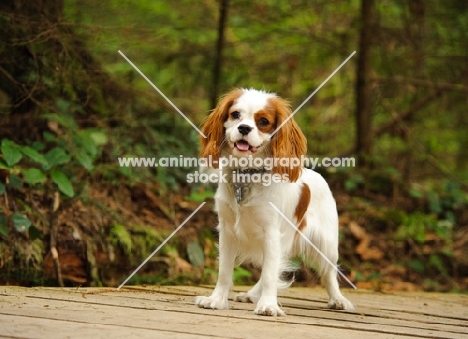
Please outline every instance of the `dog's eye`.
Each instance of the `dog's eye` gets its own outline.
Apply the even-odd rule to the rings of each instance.
[[[231,117],[234,119],[239,119],[240,117],[240,113],[237,111],[235,111],[231,113]]]
[[[259,121],[259,125],[264,126],[265,126],[269,125],[269,121],[265,118],[261,118]]]

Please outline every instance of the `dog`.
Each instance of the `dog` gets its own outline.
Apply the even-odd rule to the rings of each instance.
[[[215,196],[215,207],[219,220],[219,274],[217,283],[211,296],[197,296],[194,303],[202,308],[219,309],[229,309],[228,295],[233,283],[233,271],[236,264],[250,262],[262,268],[260,280],[247,292],[236,295],[235,301],[256,303],[254,314],[269,316],[285,316],[278,304],[277,295],[278,289],[287,287],[292,283],[282,279],[284,272],[292,269],[290,262],[290,257],[299,256],[305,258],[316,266],[329,296],[328,308],[353,311],[354,305],[340,293],[337,277],[337,268],[319,255],[299,234],[298,229],[334,264],[338,259],[338,217],[336,204],[328,185],[320,174],[296,164],[306,152],[306,139],[296,122],[292,119],[290,105],[276,94],[258,90],[238,88],[225,95],[203,124],[202,132],[200,157],[211,160],[211,166],[219,171],[226,180],[220,180]],[[261,181],[262,176],[271,179]],[[273,205],[283,214],[278,212]]]

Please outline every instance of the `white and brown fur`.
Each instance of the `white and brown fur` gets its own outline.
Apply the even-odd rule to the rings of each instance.
[[[255,286],[247,292],[236,296],[235,301],[256,303],[255,314],[272,316],[285,315],[278,305],[277,290],[289,285],[280,279],[284,271],[290,268],[289,261],[292,256],[302,256],[314,264],[329,295],[328,308],[351,310],[355,307],[340,293],[336,269],[322,258],[270,204],[272,203],[308,237],[331,262],[336,263],[338,259],[338,217],[335,201],[329,188],[322,176],[312,170],[299,167],[278,166],[268,172],[288,176],[289,182],[274,183],[266,187],[261,183],[251,185],[240,203],[236,199],[233,184],[226,182],[220,182],[215,196],[216,208],[219,218],[219,278],[211,296],[199,296],[194,300],[197,305],[204,308],[225,309],[229,307],[228,294],[232,285],[234,265],[248,261],[262,268],[261,277]],[[272,136],[273,131],[292,114],[288,103],[274,94],[250,89],[235,89],[223,97],[205,122],[202,131],[208,138],[201,138],[201,157],[217,160],[229,156],[242,157],[299,158],[306,153],[306,139],[296,122],[292,118]],[[239,169],[226,167],[220,170],[229,174]]]

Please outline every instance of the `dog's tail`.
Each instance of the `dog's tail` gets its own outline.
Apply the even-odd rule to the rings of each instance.
[[[281,263],[279,272],[280,272],[278,279],[277,286],[278,290],[281,289],[285,289],[291,286],[295,279],[295,271],[296,271],[300,268],[299,264],[289,260],[285,260]]]

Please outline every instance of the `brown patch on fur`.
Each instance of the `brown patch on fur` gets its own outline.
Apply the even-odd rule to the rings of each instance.
[[[225,132],[224,123],[228,118],[230,108],[243,93],[243,89],[235,89],[223,96],[217,106],[206,119],[203,125],[202,132],[208,138],[200,137],[201,148],[199,156],[202,158],[207,158],[212,155],[213,164],[214,168],[218,168],[217,163],[220,157],[221,147],[225,137]]]
[[[298,228],[302,232],[307,225],[306,218],[304,218],[306,212],[308,208],[311,198],[311,192],[309,187],[307,184],[303,184],[301,190],[301,192],[298,203],[296,207],[294,217],[295,215],[296,221],[300,223],[298,227]]]
[[[261,132],[265,133],[269,133],[271,134],[276,129],[277,123],[277,115],[275,107],[268,105],[266,108],[255,113],[255,122],[257,127]],[[261,123],[265,121],[262,119],[266,119],[268,122],[268,124],[264,125]]]
[[[306,138],[293,118],[290,118],[274,135],[271,140],[271,149],[273,158],[296,158],[300,160],[301,156],[305,155],[307,149]],[[276,127],[281,125],[292,113],[291,112],[290,105],[283,99],[277,97],[269,99],[269,104],[273,107],[276,113]],[[301,174],[302,166],[296,166],[292,168],[289,166],[283,166],[277,165],[272,171],[281,175],[287,174],[290,182],[294,182],[298,180]]]

